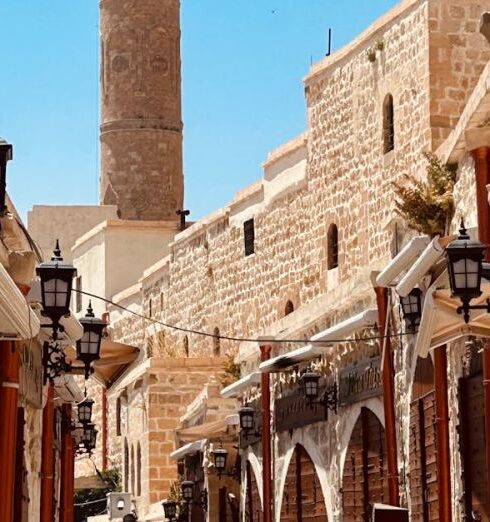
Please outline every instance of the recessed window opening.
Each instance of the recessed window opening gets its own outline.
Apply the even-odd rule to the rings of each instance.
[[[394,110],[393,97],[391,94],[387,94],[384,100],[383,105],[383,145],[385,154],[393,150],[395,142],[394,129]]]
[[[327,250],[328,248],[327,257],[327,266],[328,270],[330,270],[338,267],[338,251],[339,247],[338,242],[338,229],[336,224],[330,224],[327,235],[327,244],[328,242]]]
[[[116,401],[116,434],[117,436],[121,436],[121,399],[119,396]]]
[[[286,316],[290,314],[294,311],[294,305],[292,301],[290,300],[288,300],[285,306],[285,308],[284,315]]]
[[[184,338],[183,342],[183,346],[186,358],[187,357],[189,357],[189,340],[187,334]]]
[[[215,327],[213,333],[214,337],[213,338],[213,354],[216,358],[221,356],[220,336],[219,338],[220,332],[219,327]]]
[[[136,466],[136,496],[141,496],[141,448],[140,443],[139,441],[137,445]]]
[[[254,243],[255,239],[254,222],[253,218],[244,222],[244,238],[245,256],[248,256],[254,253]]]

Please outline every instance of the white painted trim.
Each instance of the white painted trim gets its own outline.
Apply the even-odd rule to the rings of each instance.
[[[249,387],[260,383],[261,378],[259,372],[253,372],[235,382],[221,390],[221,396],[224,398],[228,398],[235,397],[239,395],[243,392]]]
[[[260,507],[263,511],[263,493],[262,488],[263,484],[262,479],[262,465],[250,446],[244,452],[244,456],[242,468],[242,476],[241,497],[240,502],[241,506],[242,520],[245,521],[245,508],[246,496],[248,485],[247,481],[246,466],[247,462],[249,462],[251,467],[251,472],[254,474],[259,494]]]

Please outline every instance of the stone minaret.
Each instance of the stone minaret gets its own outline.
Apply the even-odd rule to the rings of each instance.
[[[176,211],[183,208],[182,137],[181,104],[180,43],[180,0],[100,0],[101,51],[101,169],[100,198],[101,204],[117,205],[121,219],[142,220],[177,220]]]

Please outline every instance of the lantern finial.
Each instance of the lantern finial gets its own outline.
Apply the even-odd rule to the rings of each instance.
[[[465,226],[464,219],[465,218],[461,217],[460,228],[459,233],[460,231],[460,239],[469,239],[469,237],[467,233],[467,230]]]
[[[91,300],[90,299],[89,304],[87,310],[86,317],[95,317],[92,306]]]
[[[63,257],[61,256],[61,252],[59,244],[59,239],[56,239],[55,248],[53,251],[53,257],[50,259],[53,261],[63,261]]]

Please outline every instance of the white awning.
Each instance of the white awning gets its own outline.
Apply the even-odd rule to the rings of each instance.
[[[336,325],[329,328],[315,335],[310,339],[313,341],[322,341],[310,344],[271,359],[260,364],[259,371],[263,373],[271,373],[278,372],[302,362],[310,360],[325,353],[325,347],[331,346],[337,341],[341,341],[345,339],[356,331],[369,326],[373,326],[377,320],[377,309],[369,309]]]
[[[26,340],[36,337],[40,329],[40,321],[15,283],[10,276],[5,268],[0,263],[0,340]]]
[[[245,390],[249,387],[260,383],[261,378],[259,372],[253,372],[235,382],[221,390],[221,396],[225,398],[230,398],[238,396]]]
[[[397,293],[402,297],[406,297],[413,289],[444,253],[446,243],[448,238],[443,242],[440,241],[439,236],[436,236],[426,248],[410,269],[405,275],[396,287]]]
[[[207,443],[207,439],[202,439],[184,445],[170,454],[170,458],[177,461],[180,460],[186,456],[195,454],[203,451]]]
[[[457,313],[457,309],[461,304],[459,299],[451,297],[451,291],[444,287],[448,275],[444,273],[438,279],[427,291],[425,298],[423,310],[415,347],[416,353],[422,357],[426,357],[432,349],[450,342],[467,336],[490,337],[490,314],[485,310],[471,310],[469,324],[465,323],[462,315]],[[482,292],[481,296],[471,301],[471,304],[485,304],[490,297],[490,283],[483,279],[481,287]]]
[[[382,287],[389,287],[400,275],[423,251],[429,245],[430,239],[426,236],[418,236],[411,239],[405,246],[390,262],[378,275],[376,279],[376,285]]]

